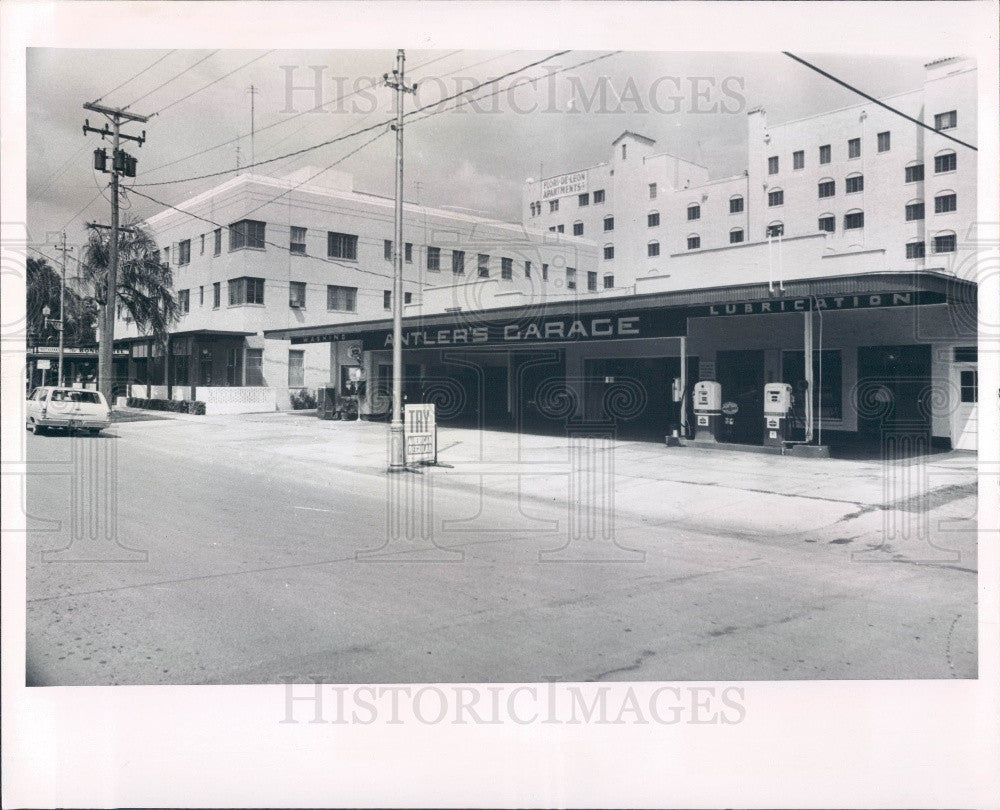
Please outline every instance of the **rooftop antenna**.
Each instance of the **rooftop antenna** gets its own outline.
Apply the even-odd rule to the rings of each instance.
[[[255,164],[255,97],[260,91],[252,83],[247,92],[251,95],[251,165]]]

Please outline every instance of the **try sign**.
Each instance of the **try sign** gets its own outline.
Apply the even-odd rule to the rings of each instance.
[[[407,464],[417,462],[435,464],[437,451],[435,409],[434,404],[405,404],[404,409],[404,438],[405,460]]]

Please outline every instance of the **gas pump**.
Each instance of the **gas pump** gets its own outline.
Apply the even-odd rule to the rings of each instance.
[[[703,380],[696,383],[693,392],[696,434],[695,441],[717,441],[720,435],[721,423],[722,390],[720,382]]]
[[[764,445],[781,447],[790,434],[793,399],[792,386],[787,383],[767,383],[764,387],[764,412],[765,424]]]

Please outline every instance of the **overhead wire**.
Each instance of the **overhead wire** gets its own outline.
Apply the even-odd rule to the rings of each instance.
[[[169,79],[163,82],[122,108],[124,110],[129,108],[156,92],[160,89],[173,82],[219,52],[218,49],[212,51],[207,55],[178,73]]]
[[[176,52],[176,49],[169,51],[165,54],[157,59],[151,64],[145,68],[124,81],[111,90],[106,92],[96,99],[93,103],[97,103],[128,84],[135,79],[147,72],[172,54]]]
[[[243,69],[257,61],[274,52],[273,50],[268,50],[229,72],[211,81],[194,91],[152,113],[149,117],[158,116],[166,110],[186,100]]]

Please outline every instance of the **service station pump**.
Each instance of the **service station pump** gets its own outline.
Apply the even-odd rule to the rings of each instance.
[[[722,417],[721,413],[722,399],[722,391],[720,382],[704,380],[696,383],[693,391],[696,433],[695,440],[704,441],[717,441],[720,434]]]
[[[792,386],[786,383],[767,383],[764,387],[764,417],[765,421],[764,446],[782,446],[790,434],[793,399]]]

